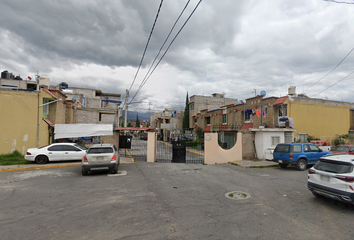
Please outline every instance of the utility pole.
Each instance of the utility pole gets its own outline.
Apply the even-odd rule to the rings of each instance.
[[[128,104],[128,100],[129,90],[126,89],[125,105],[125,119],[124,126],[127,127],[127,116]]]

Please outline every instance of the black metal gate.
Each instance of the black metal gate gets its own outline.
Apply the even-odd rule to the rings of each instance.
[[[120,155],[122,156],[129,157],[133,157],[135,161],[147,161],[147,141],[145,140],[140,139],[136,137],[132,138],[131,136],[130,139],[130,144],[126,145],[130,148],[120,148]],[[128,139],[129,141],[129,136]]]
[[[157,162],[178,163],[189,163],[204,164],[204,152],[201,144],[191,144],[186,141],[180,140],[178,141],[167,142],[159,141],[157,143],[156,160]]]

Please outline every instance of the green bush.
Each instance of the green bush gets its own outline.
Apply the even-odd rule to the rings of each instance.
[[[202,151],[204,148],[204,142],[198,141],[194,141],[196,142],[186,142],[186,146],[192,148],[197,149],[197,145],[200,144],[201,146]]]

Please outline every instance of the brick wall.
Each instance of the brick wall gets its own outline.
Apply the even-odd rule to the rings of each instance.
[[[242,149],[243,159],[255,159],[255,149],[253,141],[255,140],[255,134],[252,132],[246,131],[242,131],[243,135],[242,136]]]

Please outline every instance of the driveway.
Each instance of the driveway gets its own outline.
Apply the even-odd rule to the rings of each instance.
[[[73,167],[0,173],[0,202],[1,206],[0,223],[1,239],[217,239],[352,239],[352,231],[353,207],[329,200],[315,198],[307,189],[307,172],[300,172],[293,169],[267,168],[257,169],[240,167],[229,164],[211,166],[195,164],[154,163],[138,162],[120,166],[119,175],[108,175],[104,172],[96,173],[85,177],[81,176],[80,167]]]

